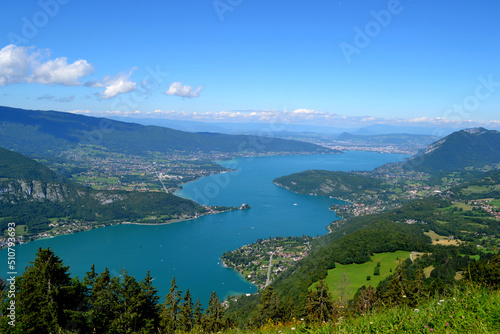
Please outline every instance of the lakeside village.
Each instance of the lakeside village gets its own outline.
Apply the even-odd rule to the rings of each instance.
[[[28,233],[26,225],[16,225],[16,244],[22,244],[39,239],[48,238],[87,231],[97,228],[101,228],[107,226],[111,226],[121,224],[152,224],[163,225],[188,220],[195,219],[205,215],[222,213],[223,212],[235,210],[244,210],[252,208],[247,204],[243,204],[239,207],[211,206],[202,205],[206,209],[205,213],[192,215],[177,215],[168,220],[166,219],[159,220],[159,223],[153,223],[157,217],[152,216],[148,218],[148,222],[140,223],[142,222],[133,223],[125,221],[119,221],[103,222],[79,220],[51,219],[49,226],[49,230],[36,234],[31,235]],[[0,249],[6,248],[8,236],[4,236],[0,237]]]
[[[224,266],[231,268],[238,272],[248,281],[261,288],[263,288],[272,282],[278,274],[287,270],[291,267],[298,261],[304,258],[309,254],[313,237],[306,236],[300,237],[279,237],[264,239],[259,239],[254,243],[243,246],[233,251],[225,252],[221,257]]]
[[[405,202],[416,199],[420,199],[432,196],[438,196],[444,199],[449,199],[454,194],[450,189],[463,183],[463,180],[458,172],[450,172],[446,175],[442,177],[439,184],[433,184],[430,182],[430,174],[408,170],[404,170],[400,164],[387,164],[372,171],[353,171],[355,174],[379,179],[383,181],[387,187],[385,190],[377,191],[368,191],[351,198],[336,198],[345,202],[341,204],[334,204],[330,206],[330,210],[335,211],[338,216],[343,218],[347,218],[379,213],[399,207]],[[491,204],[491,199],[479,199],[481,200],[467,201],[463,203],[468,206],[483,210],[491,216],[500,221],[500,206]],[[495,164],[477,170],[485,172],[500,168],[500,164]],[[478,189],[478,192],[488,191],[488,189]],[[496,187],[500,188],[500,185],[495,185],[492,189]],[[470,191],[475,192],[474,186]]]

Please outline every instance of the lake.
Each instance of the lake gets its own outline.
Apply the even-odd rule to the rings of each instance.
[[[162,299],[168,291],[172,277],[176,277],[176,282],[184,293],[188,287],[195,300],[198,296],[205,305],[212,291],[216,291],[220,299],[232,294],[252,293],[257,290],[255,286],[247,282],[236,272],[222,266],[220,256],[225,252],[253,242],[260,238],[280,236],[323,235],[327,233],[326,225],[339,218],[329,208],[331,204],[339,202],[334,199],[296,194],[274,185],[271,180],[280,176],[311,169],[320,169],[340,171],[359,170],[369,170],[389,162],[401,161],[407,156],[353,151],[337,155],[299,155],[240,158],[218,163],[235,171],[206,177],[184,185],[177,195],[195,200],[202,204],[211,205],[239,206],[244,203],[250,204],[251,209],[233,211],[215,215],[209,215],[193,220],[158,226],[116,225],[80,233],[36,241],[16,247],[17,268],[19,272],[33,260],[37,249],[49,247],[69,266],[71,274],[82,278],[92,265],[96,265],[96,271],[101,272],[107,267],[113,275],[119,275],[122,267],[140,281],[149,269]],[[5,259],[2,274],[6,272],[7,250],[0,251],[0,258]]]

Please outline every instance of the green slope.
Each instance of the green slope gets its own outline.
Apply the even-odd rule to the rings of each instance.
[[[432,172],[451,170],[462,170],[468,167],[481,167],[491,164],[500,163],[500,132],[495,130],[489,130],[482,128],[475,128],[455,132],[444,138],[434,143],[427,148],[426,152],[410,159],[404,165],[408,167],[419,171]]]
[[[0,148],[0,177],[3,178],[15,179],[34,180],[43,180],[47,182],[53,181],[57,181],[58,179],[57,175],[47,167],[23,155],[6,149]]]
[[[305,194],[311,194],[323,196],[344,197],[351,196],[369,191],[378,191],[384,188],[380,180],[368,177],[345,172],[318,170],[310,170],[277,178],[273,182],[277,185],[284,187],[294,192]]]
[[[29,233],[38,233],[48,229],[49,218],[62,218],[66,220],[74,220],[95,221],[104,223],[128,221],[157,223],[179,218],[187,218],[206,211],[204,207],[192,201],[181,198],[171,194],[158,192],[99,191],[79,186],[59,177],[44,165],[17,153],[0,148],[0,231],[4,230],[9,222],[13,221],[18,225],[27,225]]]
[[[130,154],[143,155],[149,152],[173,152],[180,151],[188,153],[205,152],[253,153],[282,152],[334,153],[338,151],[303,142],[273,138],[265,138],[257,136],[233,135],[214,133],[192,133],[155,126],[148,126],[68,113],[52,111],[39,111],[0,107],[0,147],[11,149],[31,156],[39,156],[56,155],[67,148],[75,148],[79,145],[100,145],[111,151]]]

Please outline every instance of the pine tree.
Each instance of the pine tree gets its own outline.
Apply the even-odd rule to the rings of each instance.
[[[203,320],[203,325],[204,329],[210,332],[218,332],[224,328],[226,323],[223,315],[224,309],[222,304],[218,298],[216,293],[212,291],[209,301],[209,305]]]
[[[193,314],[194,325],[199,328],[202,324],[203,318],[203,309],[200,301],[198,297],[197,300],[195,304],[195,308]]]
[[[416,271],[412,280],[408,284],[408,289],[407,287],[409,302],[410,306],[416,306],[423,297],[424,299],[427,295],[424,285],[425,280],[423,270],[419,267]]]
[[[318,284],[314,290],[310,290],[307,297],[307,313],[310,320],[315,320],[323,322],[330,321],[333,317],[334,309],[334,305],[332,297],[329,291],[328,285],[325,284],[323,280],[320,280]]]
[[[143,328],[149,332],[155,332],[159,325],[160,309],[158,302],[159,301],[158,290],[152,285],[153,279],[149,271],[147,271],[146,277],[140,282],[142,303],[141,306],[141,313],[143,317]]]
[[[177,322],[179,314],[181,295],[181,291],[178,290],[178,286],[176,284],[175,278],[174,276],[171,282],[171,287],[168,294],[166,295],[163,309],[160,315],[160,326],[165,333],[174,333],[177,328]]]
[[[386,290],[382,297],[383,303],[389,306],[394,305],[409,305],[409,300],[407,294],[409,293],[408,282],[406,276],[406,271],[401,264],[396,269],[394,274],[390,280]]]
[[[49,249],[38,248],[35,259],[20,278],[16,280],[17,289],[16,298],[16,330],[25,333],[52,333],[62,331],[67,327],[81,326],[76,322],[79,306],[83,301],[83,288],[76,280],[72,280],[68,271],[69,267],[63,265],[62,260]]]
[[[268,286],[262,291],[260,301],[258,305],[258,321],[262,325],[270,319],[274,321],[275,323],[283,318],[283,308],[280,300],[278,294],[274,291],[272,287]]]
[[[149,315],[144,312],[143,307],[145,303],[140,285],[133,276],[128,275],[126,271],[122,269],[121,274],[122,278],[120,286],[119,297],[119,304],[120,316],[116,318],[114,323],[116,324],[115,328],[119,328],[118,332],[127,333],[135,333],[141,330],[145,329]]]
[[[180,307],[179,322],[179,328],[187,332],[191,331],[194,325],[193,312],[193,304],[191,295],[189,291],[189,289],[187,289],[184,297],[182,306]]]
[[[92,333],[112,333],[117,327],[116,319],[120,316],[119,300],[120,290],[120,283],[117,277],[112,278],[107,268],[100,274],[95,274],[95,267],[93,266],[84,279],[84,283],[87,287],[87,291],[85,301],[87,305],[87,309],[84,316],[87,320],[87,325],[90,329]]]

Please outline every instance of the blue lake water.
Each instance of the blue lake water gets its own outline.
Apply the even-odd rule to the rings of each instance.
[[[358,170],[370,170],[385,163],[401,161],[407,156],[366,152],[348,152],[340,155],[306,155],[242,158],[218,163],[237,171],[206,177],[184,185],[178,195],[195,200],[202,204],[213,205],[238,206],[245,202],[251,206],[251,210],[240,210],[214,215],[204,216],[194,220],[159,226],[117,225],[71,235],[36,241],[16,247],[16,259],[19,273],[33,260],[37,249],[49,247],[69,266],[71,274],[82,278],[94,263],[98,272],[102,272],[106,266],[113,275],[119,275],[122,267],[140,281],[149,269],[162,298],[167,294],[173,276],[183,292],[188,288],[196,300],[198,296],[203,303],[207,302],[211,291],[216,291],[220,298],[237,293],[253,293],[257,288],[244,280],[238,273],[222,266],[220,259],[222,253],[270,236],[322,235],[327,233],[326,225],[339,218],[328,207],[337,201],[329,198],[295,194],[272,183],[273,178],[310,169],[320,169],[341,171]],[[6,250],[1,250],[0,259],[5,259],[2,273],[5,278],[7,254]]]

